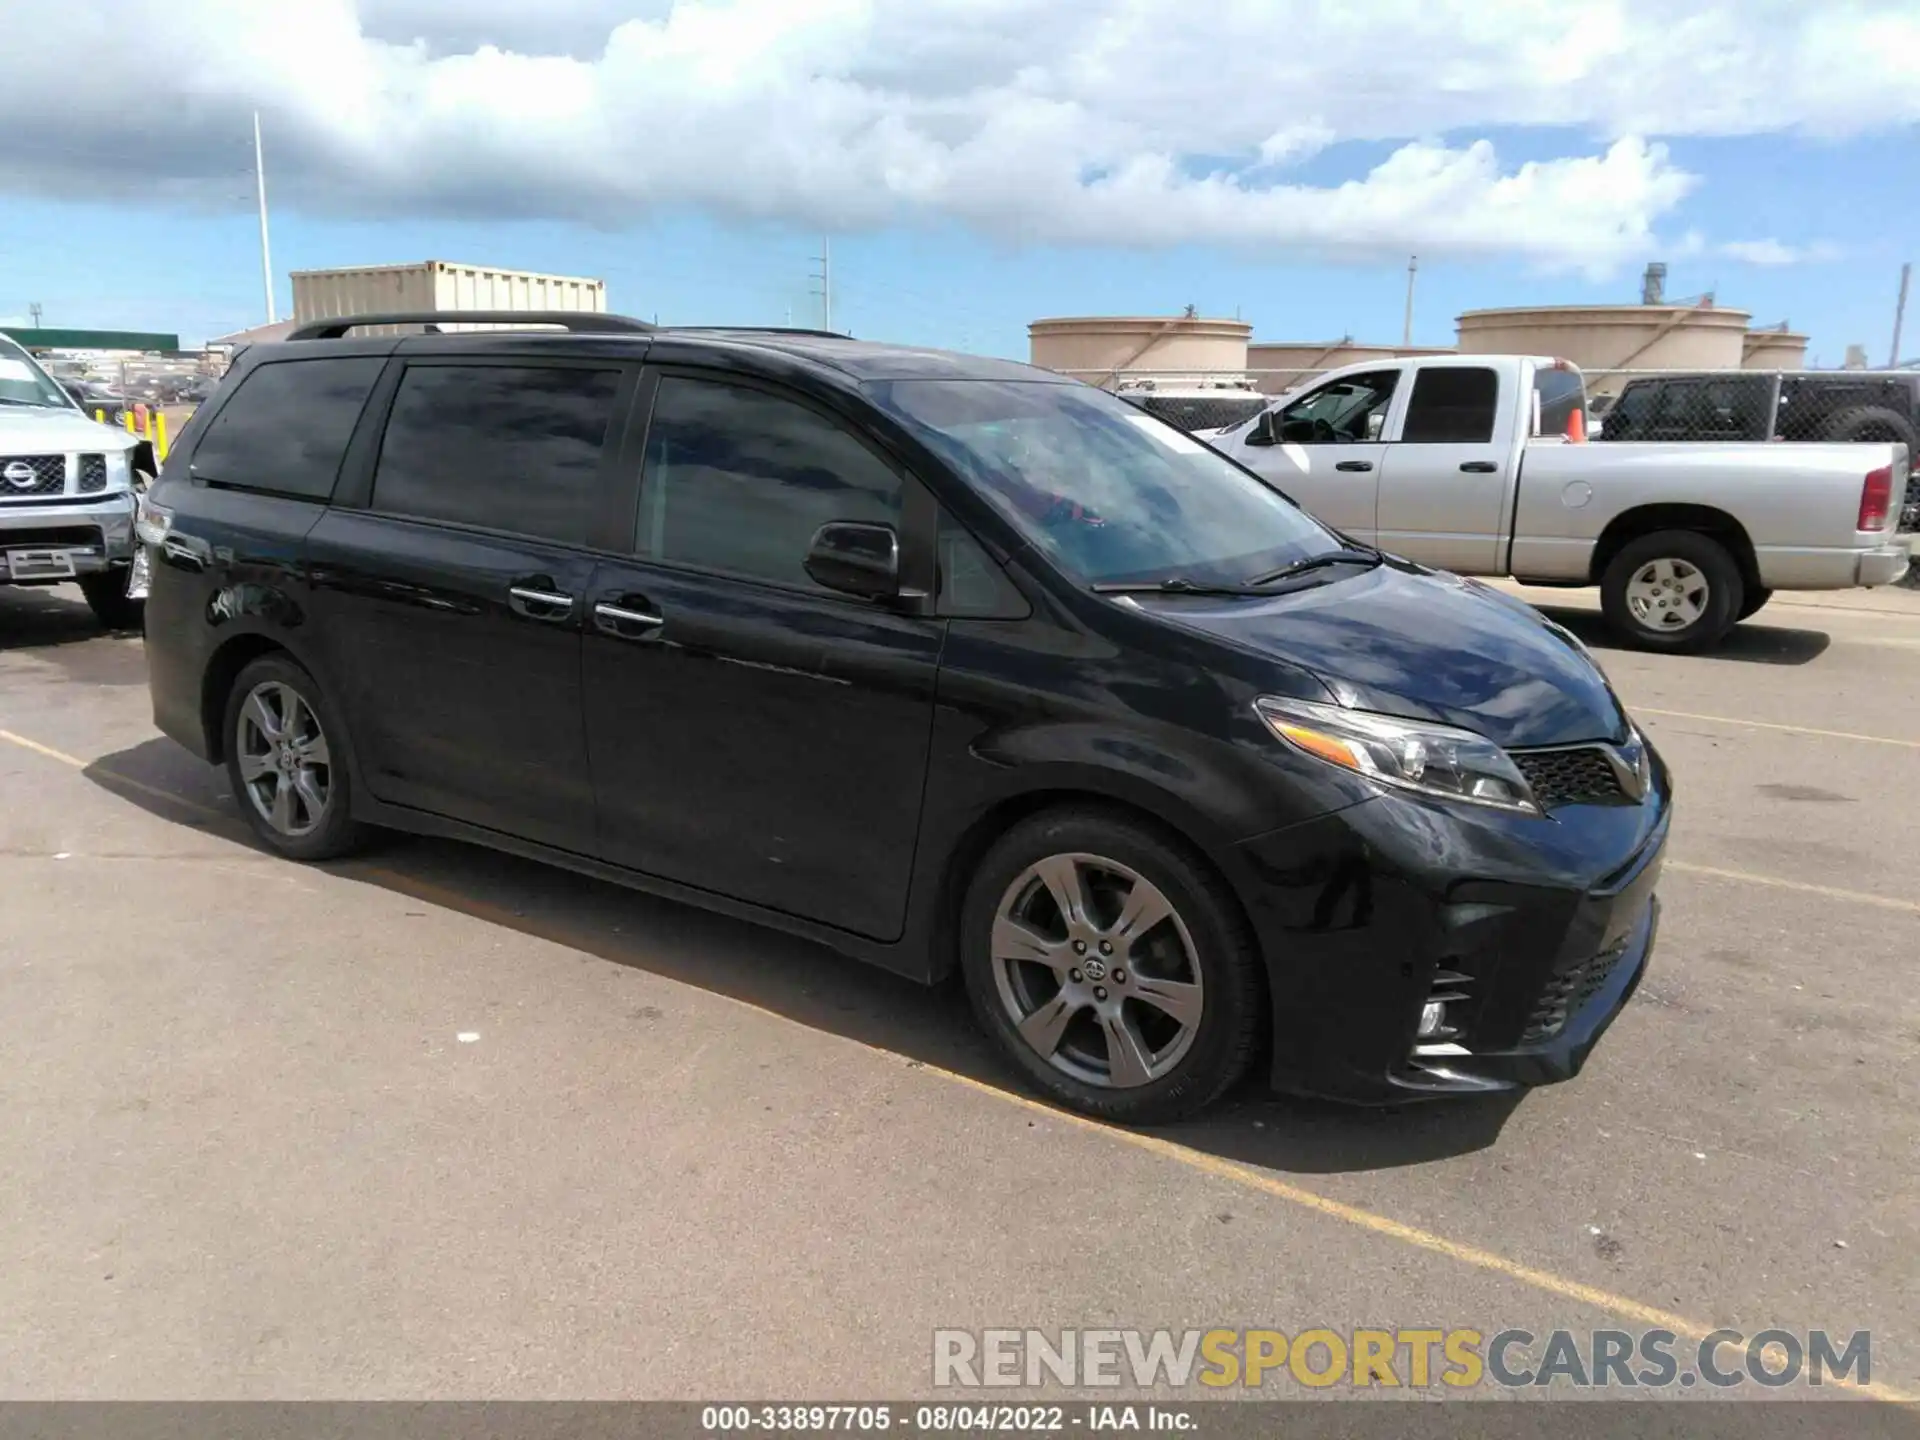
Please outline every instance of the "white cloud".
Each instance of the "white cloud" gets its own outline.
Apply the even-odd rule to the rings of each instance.
[[[1825,242],[1801,246],[1790,245],[1773,238],[1740,240],[1724,242],[1718,246],[1718,253],[1728,258],[1756,266],[1771,267],[1787,266],[1810,261],[1823,261],[1838,258],[1840,251],[1838,246]]]
[[[0,190],[231,206],[250,160],[248,112],[262,110],[275,203],[335,214],[455,213],[620,224],[662,205],[836,229],[953,218],[1007,240],[1155,245],[1204,240],[1257,248],[1517,258],[1596,272],[1642,259],[1695,183],[1652,137],[1798,132],[1832,137],[1886,130],[1920,120],[1920,10],[1909,0],[1593,0],[1543,9],[1531,0],[1372,0],[1362,7],[1303,0],[1210,0],[1201,24],[1180,0],[542,0],[0,0],[33,65],[14,68],[0,100]],[[1542,125],[1557,151],[1516,165],[1476,135]],[[1727,241],[1720,252],[1755,263],[1784,263],[1768,241]],[[1336,181],[1340,140],[1373,146]]]

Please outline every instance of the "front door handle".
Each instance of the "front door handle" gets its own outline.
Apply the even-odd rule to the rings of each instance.
[[[1497,473],[1500,467],[1497,462],[1485,460],[1465,461],[1459,467],[1460,471],[1467,473]]]
[[[574,597],[547,588],[548,582],[536,579],[533,583],[509,586],[509,601],[511,610],[528,618],[549,622],[559,622],[568,619],[573,611]]]
[[[1337,471],[1348,472],[1369,472],[1373,470],[1373,462],[1366,460],[1348,460],[1338,462],[1334,467]]]
[[[622,603],[600,602],[594,605],[593,614],[597,628],[618,638],[636,639],[644,638],[664,626],[664,616],[653,610],[650,603],[639,597],[622,597]]]

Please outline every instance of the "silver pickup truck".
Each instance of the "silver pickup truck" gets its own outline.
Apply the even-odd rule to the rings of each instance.
[[[77,583],[98,619],[112,629],[140,627],[143,589],[134,530],[138,489],[155,470],[150,443],[128,432],[95,422],[18,344],[0,334],[0,586]]]
[[[1779,591],[1887,585],[1899,579],[1910,563],[1907,542],[1896,532],[1911,458],[1899,443],[1585,443],[1585,385],[1578,368],[1545,356],[1460,355],[1415,357],[1349,366],[1320,376],[1234,428],[1198,437],[1264,476],[1326,522],[1360,540],[1428,565],[1466,575],[1505,576],[1544,586],[1600,586],[1604,614],[1620,635],[1645,648],[1683,652],[1710,647]]]

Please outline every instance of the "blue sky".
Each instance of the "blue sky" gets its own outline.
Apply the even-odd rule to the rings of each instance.
[[[888,23],[829,0],[815,21],[781,10],[784,41],[759,52],[805,145],[770,161],[759,152],[779,143],[733,73],[680,97],[713,109],[672,144],[712,150],[676,169],[636,139],[620,167],[543,169],[554,153],[516,149],[524,129],[607,134],[606,119],[554,102],[504,136],[447,65],[372,37],[369,8],[338,0],[332,42],[409,66],[402,100],[446,118],[436,133],[404,125],[405,165],[386,165],[383,143],[261,84],[258,96],[234,80],[212,110],[199,77],[191,129],[69,120],[23,156],[19,137],[0,150],[0,318],[42,306],[46,324],[173,330],[189,343],[264,319],[247,107],[264,107],[278,305],[287,314],[290,270],[437,259],[605,278],[611,308],[672,323],[820,323],[814,259],[831,233],[836,327],[858,334],[1024,357],[1028,320],[1060,314],[1240,314],[1263,340],[1399,339],[1408,250],[1421,252],[1414,342],[1450,344],[1458,311],[1484,306],[1633,301],[1644,262],[1667,261],[1670,297],[1715,290],[1719,302],[1811,333],[1810,360],[1837,365],[1850,342],[1885,360],[1900,264],[1920,248],[1920,130],[1912,114],[1870,105],[1881,62],[1869,54],[1826,56],[1823,84],[1868,92],[1852,112],[1808,83],[1797,100],[1769,76],[1778,115],[1706,64],[1697,81],[1628,95],[1598,78],[1586,103],[1553,90],[1524,105],[1499,86],[1501,64],[1538,67],[1538,58],[1480,47],[1458,62],[1490,88],[1480,103],[1439,70],[1433,94],[1410,98],[1406,124],[1333,114],[1316,101],[1302,142],[1298,103],[1263,106],[1259,80],[1209,75],[1188,98],[1216,115],[1183,134],[1178,85],[1127,99],[1124,26],[1098,50],[1117,70],[1107,87],[1072,66],[1038,103],[1021,56],[978,55],[962,41],[851,63],[833,92],[885,97],[842,134],[798,86],[817,84],[821,37],[847,44],[847,25]],[[578,34],[663,38],[672,4],[560,0]],[[623,61],[618,43],[573,59],[547,56],[521,13],[496,43],[531,76],[563,65],[599,84]],[[924,92],[913,143],[866,155],[901,90]],[[679,6],[720,27],[749,0]],[[412,0],[402,34],[432,25],[436,0]],[[194,40],[196,4],[181,0],[173,24]],[[1386,73],[1360,77],[1360,90],[1419,83]],[[1408,165],[1446,171],[1434,184],[1389,173]],[[222,0],[196,0],[228,30],[236,12]],[[1085,183],[1147,165],[1105,194]],[[188,45],[179,63],[216,67],[217,57]],[[1732,56],[1750,70],[1796,57]],[[1082,23],[1098,25],[1102,0],[1084,0]],[[1480,174],[1469,153],[1477,141],[1493,147]],[[1918,314],[1903,349],[1920,353]],[[1622,0],[1612,23],[1639,23]],[[1555,123],[1514,123],[1531,108]],[[1001,172],[1031,163],[1031,181]],[[1255,148],[1285,157],[1263,168]],[[448,4],[471,27],[476,10]]]

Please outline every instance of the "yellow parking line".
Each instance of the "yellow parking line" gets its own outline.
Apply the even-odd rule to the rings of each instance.
[[[114,785],[135,790],[152,797],[200,814],[218,817],[227,813],[171,791],[150,785],[105,767],[98,767],[94,772]],[[89,769],[89,762],[1,728],[0,740],[17,746],[77,769]]]
[[[1653,1328],[1665,1329],[1698,1343],[1722,1327],[1644,1303],[1391,1218],[1296,1185],[1260,1170],[1145,1132],[1118,1128],[936,1065],[916,1061],[916,1073],[934,1076],[973,1092],[1169,1160],[1190,1169],[1409,1246],[1506,1278],[1519,1284]],[[487,921],[526,931],[534,929],[526,919],[442,886],[376,865],[362,865],[358,871],[423,900]],[[1667,867],[1919,910],[1919,906],[1736,872],[1668,863]],[[1876,1382],[1863,1384],[1841,1377],[1834,1386],[1884,1403],[1920,1407],[1920,1395]],[[81,770],[86,761],[2,729],[0,739]],[[758,1015],[789,1025],[801,1023],[772,1009],[721,991],[706,992]],[[899,1053],[835,1032],[827,1032],[888,1062],[901,1063]],[[137,788],[205,812],[209,808],[134,781]],[[584,947],[561,935],[555,941],[576,949]],[[106,770],[116,781],[126,778]]]
[[[1877,895],[1848,889],[1792,880],[1745,871],[1676,861],[1666,861],[1665,870],[1782,889],[1850,902],[1910,913],[1920,914],[1920,902]]]
[[[1718,716],[1633,705],[1628,707],[1631,713],[1679,718],[1709,723],[1732,725],[1819,737],[1889,745],[1920,750],[1920,741],[1847,732],[1732,717]]]

